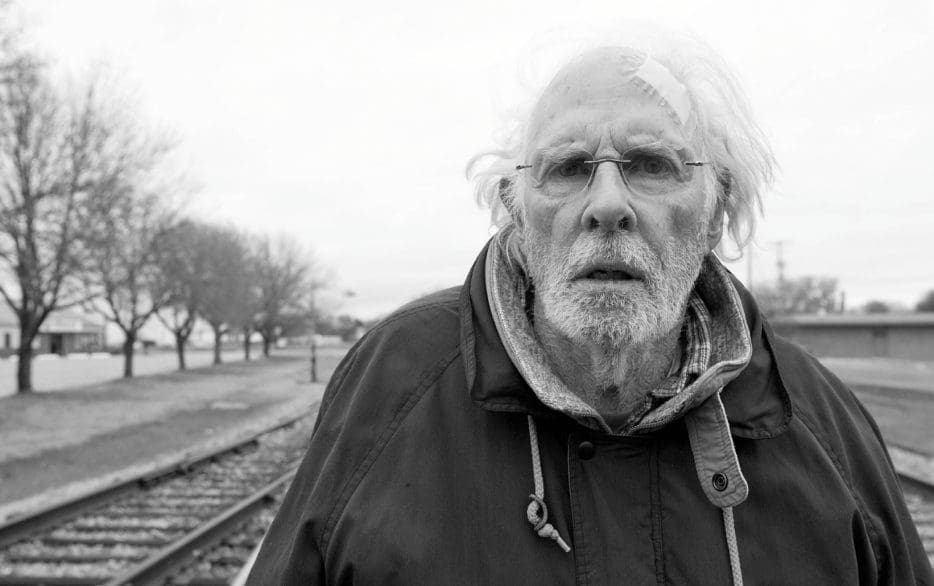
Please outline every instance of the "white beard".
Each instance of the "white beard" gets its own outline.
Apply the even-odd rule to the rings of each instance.
[[[706,252],[706,224],[699,221],[697,230],[688,241],[672,238],[664,242],[662,250],[654,252],[642,238],[631,233],[617,232],[611,234],[583,232],[565,255],[555,252],[548,238],[539,238],[527,228],[522,231],[527,272],[533,283],[546,319],[560,332],[575,342],[598,345],[610,349],[659,340],[678,326],[682,321],[688,296],[698,275]],[[638,269],[645,277],[641,280],[627,282],[625,286],[576,283],[573,278],[583,267],[596,261],[612,263],[619,262]]]

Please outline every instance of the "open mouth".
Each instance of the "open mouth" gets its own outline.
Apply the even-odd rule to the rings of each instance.
[[[602,264],[595,264],[585,267],[575,276],[575,280],[610,282],[618,282],[637,281],[643,278],[642,273],[635,269],[629,266],[615,263]]]
[[[611,270],[597,269],[587,273],[581,278],[586,279],[604,281],[624,281],[637,279],[634,276],[623,270]]]

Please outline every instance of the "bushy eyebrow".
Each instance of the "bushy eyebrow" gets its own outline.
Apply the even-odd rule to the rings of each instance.
[[[673,159],[683,159],[685,149],[679,145],[673,145],[667,142],[657,140],[649,143],[633,144],[628,147],[625,151],[637,150],[644,152],[666,156]]]
[[[569,156],[584,155],[589,157],[593,156],[591,150],[585,147],[582,141],[574,141],[574,142],[544,147],[535,151],[532,157],[534,161],[553,161],[566,160]]]

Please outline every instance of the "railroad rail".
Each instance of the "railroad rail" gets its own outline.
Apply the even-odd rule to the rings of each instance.
[[[262,535],[275,510],[275,498],[284,492],[307,445],[313,419],[307,413],[289,419],[259,433],[216,450],[191,457],[164,470],[62,504],[0,526],[0,585],[66,585],[227,584]],[[204,556],[220,550],[204,571]],[[262,526],[242,535],[258,517]],[[240,544],[223,541],[239,532]],[[227,565],[226,573],[214,568]]]

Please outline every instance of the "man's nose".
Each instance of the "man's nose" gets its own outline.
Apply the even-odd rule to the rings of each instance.
[[[622,230],[634,231],[636,224],[636,216],[631,204],[632,194],[622,177],[622,173],[616,163],[606,162],[598,165],[594,172],[588,195],[588,204],[581,219],[583,229],[588,230],[601,230],[607,232]]]

